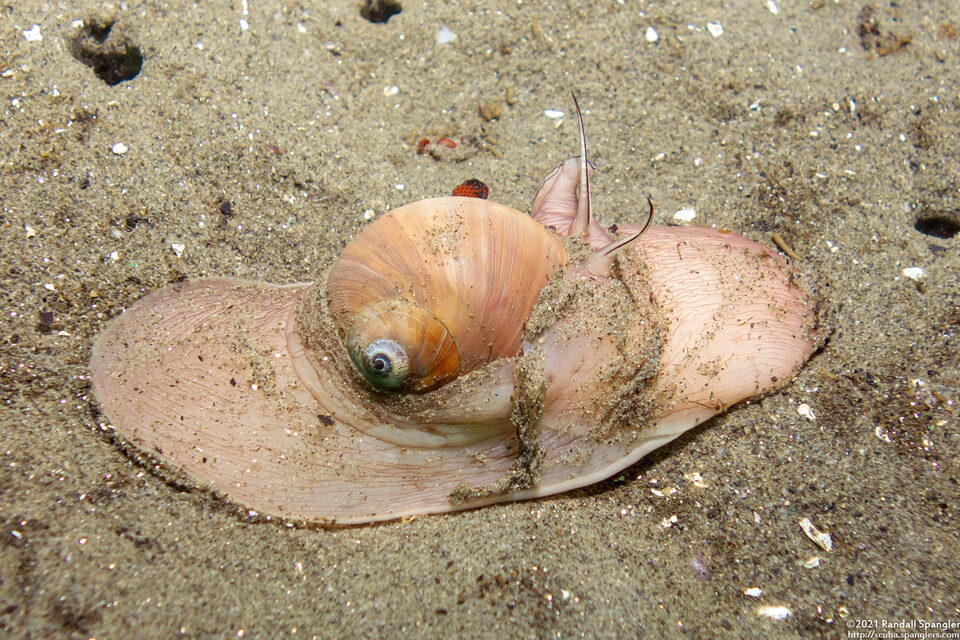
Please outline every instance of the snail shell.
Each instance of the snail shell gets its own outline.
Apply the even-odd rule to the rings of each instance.
[[[418,202],[393,210],[365,229],[343,252],[328,275],[329,312],[356,365],[373,384],[389,390],[428,391],[495,359],[517,356],[525,323],[536,301],[539,291],[567,257],[560,240],[532,218],[500,205],[477,198],[447,198]],[[381,366],[390,360],[409,361],[404,381],[376,369],[372,354],[379,356]]]
[[[385,213],[349,244],[327,274],[316,282],[281,286],[219,277],[172,285],[149,294],[112,321],[96,339],[91,360],[92,384],[107,419],[126,439],[251,509],[296,520],[353,523],[456,510],[567,491],[603,479],[742,399],[780,387],[791,379],[819,340],[815,303],[797,284],[797,273],[776,253],[746,238],[710,229],[620,226],[620,235],[611,238],[591,214],[585,143],[581,129],[581,154],[558,167],[542,184],[530,215],[482,199],[454,197],[428,199]]]

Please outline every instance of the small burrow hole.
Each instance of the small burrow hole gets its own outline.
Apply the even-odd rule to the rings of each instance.
[[[360,7],[360,15],[370,22],[375,23],[387,23],[392,16],[400,13],[402,9],[401,3],[395,0],[365,0]]]
[[[933,213],[923,214],[918,217],[914,225],[916,230],[926,235],[944,239],[952,238],[960,232],[960,212],[952,212],[948,214],[940,213]]]
[[[142,68],[143,57],[139,47],[114,30],[114,21],[92,18],[84,21],[83,26],[67,37],[68,49],[75,59],[92,68],[97,77],[111,86],[136,77]]]

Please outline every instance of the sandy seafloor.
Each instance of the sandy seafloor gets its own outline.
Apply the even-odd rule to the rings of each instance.
[[[960,486],[958,413],[960,361],[960,235],[936,237],[922,219],[946,236],[960,224],[960,20],[954,0],[886,2],[877,8],[880,30],[912,39],[905,47],[866,51],[857,32],[859,2],[762,1],[574,2],[558,5],[502,0],[464,5],[403,1],[401,12],[382,25],[365,20],[354,3],[249,1],[213,2],[8,1],[0,3],[0,266],[2,277],[0,484],[0,636],[22,638],[639,637],[845,637],[849,627],[917,620],[960,623]],[[770,245],[775,232],[794,249],[799,269],[818,278],[835,316],[827,344],[783,391],[726,412],[601,485],[543,500],[342,530],[295,528],[257,518],[128,454],[92,401],[87,364],[93,338],[108,320],[148,292],[174,281],[223,274],[275,282],[309,281],[366,222],[365,214],[438,194],[473,176],[491,185],[491,198],[525,211],[544,173],[576,150],[571,88],[580,94],[596,169],[592,183],[595,211],[604,222],[642,222],[649,193],[664,224],[680,209],[695,209],[695,223],[729,229]],[[114,20],[108,41],[140,46],[145,60],[138,76],[110,87],[71,55],[72,21]],[[438,160],[415,153],[418,138],[474,139]],[[832,535],[832,551],[820,550],[800,529],[803,517]],[[498,103],[501,118],[487,122],[477,112],[486,101]],[[457,35],[452,44],[435,44],[443,24]],[[764,605],[790,611],[784,620],[762,615]],[[909,266],[923,269],[917,281],[902,275]],[[562,124],[544,113],[564,110]],[[797,413],[805,402],[816,420]]]

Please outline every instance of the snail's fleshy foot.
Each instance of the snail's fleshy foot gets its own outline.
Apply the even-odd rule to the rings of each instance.
[[[514,369],[515,385],[511,400],[512,405],[511,422],[515,428],[519,444],[517,465],[528,481],[523,488],[536,485],[539,480],[539,471],[543,456],[543,452],[539,444],[539,425],[547,390],[547,384],[543,352],[539,348],[520,356]]]
[[[519,358],[514,369],[515,385],[511,399],[512,405],[511,422],[515,429],[518,442],[517,458],[503,477],[488,485],[474,488],[461,481],[449,495],[450,501],[454,504],[511,493],[536,486],[539,482],[543,451],[539,443],[539,425],[547,390],[543,353],[538,349],[528,352]]]

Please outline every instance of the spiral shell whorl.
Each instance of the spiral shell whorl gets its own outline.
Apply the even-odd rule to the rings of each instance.
[[[428,311],[409,299],[388,299],[371,303],[354,316],[346,332],[345,343],[352,361],[359,371],[376,387],[391,390],[425,391],[444,384],[457,377],[461,369],[458,349],[447,328]]]
[[[421,363],[412,367],[409,381],[401,386],[404,390],[423,391],[435,388],[468,371],[499,358],[518,355],[524,326],[541,289],[558,267],[566,263],[566,252],[557,237],[526,214],[492,202],[471,198],[447,197],[419,201],[389,212],[370,225],[345,248],[329,274],[326,287],[330,316],[347,344],[352,358],[376,339],[405,335],[407,356]],[[452,340],[452,346],[443,346],[443,339]]]

